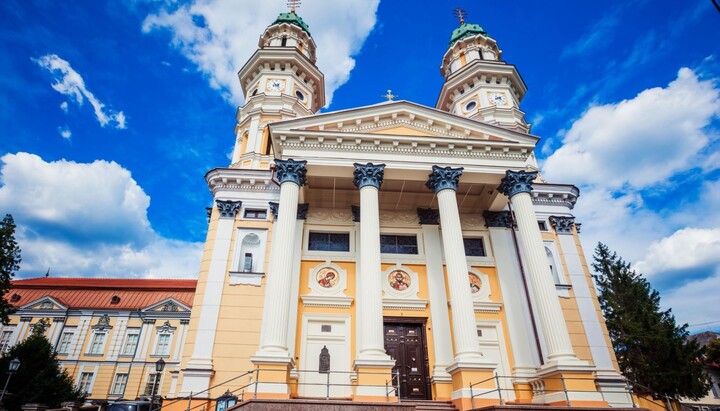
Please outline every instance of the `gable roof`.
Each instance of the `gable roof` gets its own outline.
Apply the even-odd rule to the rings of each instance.
[[[128,279],[106,278],[42,278],[14,280],[8,293],[10,303],[17,308],[32,306],[32,303],[49,297],[66,307],[70,309],[139,310],[171,298],[191,308],[198,280],[164,279]],[[118,303],[112,303],[114,295],[120,298]],[[17,301],[12,301],[12,296],[16,294],[20,297]]]

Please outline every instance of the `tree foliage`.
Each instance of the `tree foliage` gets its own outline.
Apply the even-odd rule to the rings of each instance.
[[[15,310],[6,299],[6,295],[10,289],[11,281],[19,267],[21,259],[21,251],[14,237],[16,226],[12,217],[9,213],[0,222],[0,322],[4,325],[9,324],[9,316]]]
[[[11,394],[4,399],[4,408],[10,411],[20,411],[23,404],[32,403],[44,404],[51,408],[58,408],[64,401],[84,400],[84,394],[74,387],[71,377],[64,371],[60,369],[60,365],[52,346],[45,336],[48,324],[47,320],[41,320],[33,326],[32,333],[26,340],[15,345],[0,360],[0,368],[3,384],[6,380],[9,361],[15,358],[20,359],[20,367],[10,380],[7,392]]]
[[[636,392],[678,399],[682,397],[697,399],[707,394],[709,387],[702,360],[703,349],[694,341],[688,339],[687,325],[677,326],[670,309],[663,311],[660,307],[660,296],[641,275],[632,270],[629,263],[625,261],[600,242],[595,250],[593,266],[595,273],[594,277],[598,287],[600,303],[621,371],[632,383]]]
[[[720,365],[720,338],[716,338],[708,343],[706,347],[706,359],[708,363],[715,364],[716,366]]]

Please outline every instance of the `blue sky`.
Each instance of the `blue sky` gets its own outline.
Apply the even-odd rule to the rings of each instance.
[[[597,241],[604,241],[646,275],[681,322],[693,323],[692,332],[719,328],[720,312],[715,301],[720,293],[720,42],[720,14],[709,0],[580,2],[570,1],[461,2],[457,4],[433,1],[306,0],[298,12],[308,23],[318,47],[318,64],[325,74],[330,111],[377,103],[387,89],[407,100],[434,107],[443,79],[438,69],[452,30],[459,24],[450,11],[458,5],[468,11],[468,21],[482,25],[499,44],[505,61],[516,65],[530,89],[521,105],[540,140],[537,151],[545,180],[579,185],[582,193],[574,213],[583,225],[583,241],[589,258]],[[49,267],[56,276],[119,276],[194,277],[206,229],[205,208],[212,200],[202,176],[211,168],[228,166],[232,147],[235,106],[243,104],[235,74],[255,49],[259,35],[285,7],[285,1],[206,0],[184,1],[49,1],[3,0],[0,6],[0,211],[15,215],[23,258],[20,277],[43,275]]]

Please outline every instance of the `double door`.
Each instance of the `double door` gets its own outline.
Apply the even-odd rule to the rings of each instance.
[[[388,355],[396,361],[393,371],[393,376],[399,371],[400,391],[399,396],[403,399],[415,399],[419,400],[430,399],[431,392],[428,371],[427,347],[424,321],[409,322],[386,319],[384,326],[385,349]]]

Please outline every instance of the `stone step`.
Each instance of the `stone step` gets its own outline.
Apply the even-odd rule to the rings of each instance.
[[[416,411],[457,411],[452,402],[448,401],[421,400],[420,400],[403,400],[401,403],[405,405],[414,405]]]

